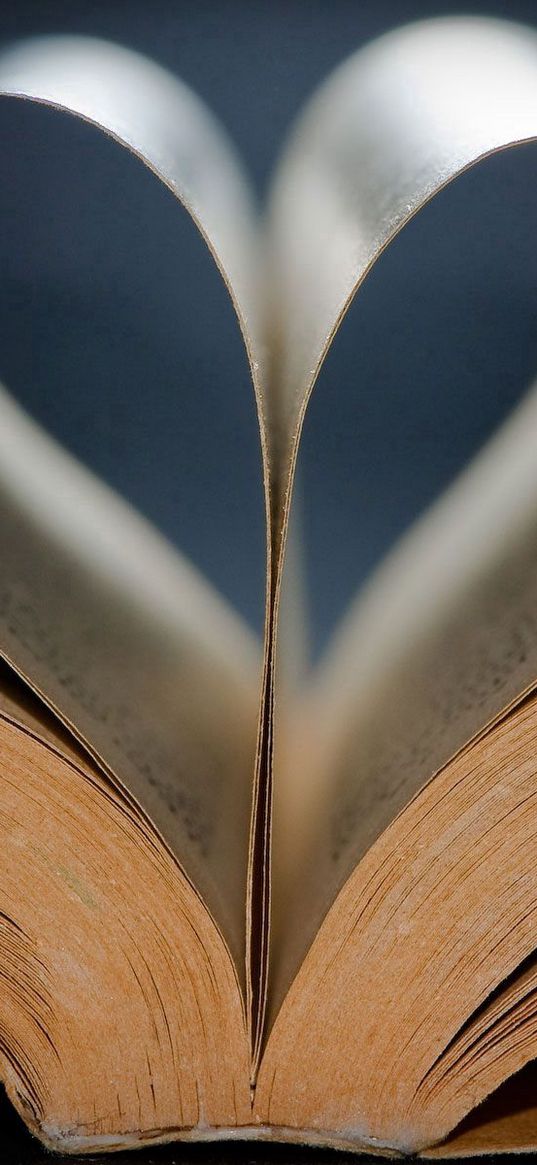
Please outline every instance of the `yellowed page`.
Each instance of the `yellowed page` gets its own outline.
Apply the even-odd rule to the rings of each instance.
[[[532,134],[535,88],[528,34],[483,21],[442,21],[393,34],[342,68],[317,96],[305,114],[276,181],[268,243],[272,275],[264,268],[263,283],[278,290],[270,296],[269,333],[261,304],[255,234],[243,180],[219,132],[193,95],[157,68],[113,47],[64,39],[24,47],[0,58],[0,80],[6,93],[46,101],[96,123],[140,156],[185,203],[208,242],[231,291],[246,342],[257,396],[263,454],[268,525],[267,630],[251,836],[248,918],[251,933],[248,986],[257,1054],[262,1030],[270,877],[268,857],[271,825],[274,682],[273,636],[277,622],[284,543],[298,439],[305,405],[328,343],[356,287],[389,239],[434,191],[483,154]],[[281,815],[276,823],[277,851],[282,836]],[[271,336],[269,384],[266,336]],[[292,818],[284,827],[292,837]],[[479,45],[480,72],[475,71]]]
[[[535,1152],[537,1145],[537,1063],[533,1061],[498,1089],[465,1120],[450,1136],[447,1140],[429,1150],[424,1151],[420,1156],[427,1159],[461,1158],[504,1153]]]
[[[527,617],[532,608],[531,534],[537,511],[526,508],[526,489],[537,491],[527,417],[488,469],[478,470],[475,485],[464,486],[398,556],[406,565],[394,565],[374,581],[358,611],[345,624],[294,741],[280,728],[274,811],[275,926],[273,1012],[321,918],[355,861],[402,804],[425,782],[439,764],[537,675],[537,657],[516,663],[519,625],[524,623],[524,641],[533,640]],[[537,39],[533,31],[505,22],[471,17],[428,21],[393,32],[346,61],[312,98],[292,134],[275,180],[271,203],[270,240],[278,287],[272,315],[277,342],[279,445],[282,455],[280,506],[284,530],[305,407],[331,339],[370,268],[393,237],[430,198],[456,176],[492,151],[529,139],[537,133]],[[519,461],[518,438],[526,450],[511,482],[511,459]],[[498,473],[504,485],[489,493]],[[290,887],[299,887],[292,905]]]
[[[208,910],[149,821],[124,792],[102,772],[20,680],[0,661],[0,795],[3,843],[0,849],[0,963],[2,967],[0,1075],[7,1094],[29,1129],[56,1152],[92,1153],[178,1139],[221,1135],[220,1128],[250,1123],[249,1048],[242,997],[230,953]]]
[[[51,441],[4,392],[0,396],[0,530],[2,553],[0,592],[0,652],[20,672],[144,807],[217,918],[242,966],[245,869],[261,651],[248,631],[188,562],[177,553],[128,506]]]
[[[125,781],[145,805],[225,927],[236,953],[242,949],[244,873],[257,703],[258,662],[248,634],[191,569],[112,496],[51,445],[19,415],[7,397],[1,401],[2,555],[2,650],[91,745],[93,751]],[[247,182],[223,131],[189,89],[143,57],[103,42],[66,37],[30,41],[0,55],[0,92],[45,102],[93,122],[139,156],[185,205],[210,247],[235,302],[256,384],[260,377],[259,305],[255,221]]]
[[[412,1153],[443,1140],[468,1112],[506,1077],[536,1055],[535,957],[536,901],[535,897],[537,754],[536,692],[459,754],[415,796],[364,855],[330,909],[276,1019],[263,1060],[255,1097],[259,1120],[345,1135],[357,1144]]]

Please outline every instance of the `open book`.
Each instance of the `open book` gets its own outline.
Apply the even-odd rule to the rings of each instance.
[[[267,548],[266,621],[263,648],[198,573],[122,502],[51,441],[3,391],[0,400],[0,1074],[14,1107],[47,1146],[67,1152],[90,1152],[176,1139],[272,1138],[388,1153],[452,1154],[537,1146],[537,1100],[529,1067],[537,1049],[537,392],[532,392],[474,465],[392,553],[355,603],[307,686],[292,678],[303,609],[286,549],[297,449],[307,401],[331,339],[363,277],[396,233],[439,189],[483,156],[537,134],[537,38],[529,29],[469,17],[430,21],[397,31],[351,58],[314,94],[285,147],[263,223],[255,218],[246,180],[226,136],[194,94],[155,65],[114,45],[68,38],[27,42],[0,55],[0,89],[6,96],[48,103],[99,126],[154,171],[192,215],[227,283],[244,337],[257,401],[266,502]],[[479,1104],[512,1076],[509,1105],[501,1091],[481,1110]]]

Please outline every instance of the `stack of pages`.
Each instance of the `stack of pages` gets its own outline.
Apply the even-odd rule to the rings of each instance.
[[[303,610],[286,549],[297,451],[307,402],[331,340],[355,293],[385,246],[434,194],[483,156],[537,135],[537,36],[527,29],[489,19],[432,20],[391,33],[345,62],[308,102],[281,156],[264,219],[258,222],[240,163],[223,131],[193,93],[159,67],[115,45],[60,37],[24,43],[0,55],[0,89],[6,98],[43,102],[99,126],[152,170],[192,215],[232,296],[249,359],[259,418],[267,529],[266,620],[263,647],[190,565],[124,503],[60,449],[2,392],[0,407],[0,1075],[14,1107],[44,1144],[60,1152],[92,1152],[174,1139],[259,1138],[334,1145],[359,1151],[434,1156],[537,1147],[537,1102],[531,1063],[537,1052],[537,395],[532,392],[474,464],[395,550],[357,598],[316,671],[303,688],[291,680]]]

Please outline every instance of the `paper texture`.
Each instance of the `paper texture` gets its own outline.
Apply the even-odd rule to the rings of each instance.
[[[511,569],[511,586],[526,579],[526,608],[534,595],[523,554],[531,555],[533,520],[523,491],[533,496],[533,435],[528,431],[510,492],[511,463],[517,438],[476,488],[479,496],[460,494],[445,520],[432,516],[430,544],[425,527],[371,585],[361,605],[347,618],[319,681],[319,700],[306,712],[291,756],[286,751],[275,779],[274,850],[275,879],[299,886],[296,909],[285,896],[285,922],[274,919],[279,946],[275,1005],[345,876],[392,816],[480,725],[478,708],[452,717],[450,734],[445,729],[446,708],[470,663],[469,620],[475,632],[474,648],[485,637],[493,654],[494,620],[504,620],[506,640],[523,617],[522,605],[515,610],[504,575]],[[282,465],[280,472],[282,527],[289,500],[305,408],[329,345],[351,301],[386,245],[436,192],[490,152],[529,139],[537,133],[537,38],[531,30],[495,20],[466,17],[426,21],[392,32],[348,59],[313,96],[293,129],[275,177],[270,206],[270,233],[278,293],[273,304],[278,376],[276,391]],[[525,661],[489,698],[482,716],[493,717],[533,679],[532,662]],[[447,605],[460,626],[450,674],[442,689],[429,690],[442,663],[439,641],[449,633]],[[421,692],[430,692],[426,724],[439,743],[436,752],[409,745],[407,738],[424,717]],[[502,548],[502,520],[511,525],[520,522],[519,561],[510,563],[508,545]],[[534,425],[534,407],[519,423],[520,438]],[[497,582],[497,592],[480,614],[480,597]],[[410,776],[401,780],[399,754],[404,749]],[[426,622],[433,630],[427,653],[422,650]],[[334,835],[343,835],[342,851],[334,861]],[[495,517],[495,507],[508,489],[505,504]],[[481,506],[487,535],[478,529]],[[473,520],[465,524],[466,505],[472,507]],[[490,492],[496,473],[503,485]]]
[[[293,595],[284,560],[297,454],[305,408],[331,339],[371,266],[400,229],[437,191],[490,152],[529,139],[537,133],[537,38],[529,30],[477,18],[432,20],[391,34],[345,63],[312,98],[290,139],[275,179],[268,218],[259,234],[243,172],[221,129],[188,89],[142,58],[102,42],[63,38],[34,42],[0,55],[0,93],[51,104],[100,127],[151,168],[185,206],[211,249],[235,305],[249,358],[259,417],[267,522],[266,628],[262,670],[246,634],[196,579],[106,491],[93,483],[28,426],[7,397],[1,402],[4,425],[0,454],[5,562],[2,630],[5,655],[140,801],[210,905],[239,961],[246,937],[246,992],[255,1077],[263,1043],[269,948],[274,751],[286,728],[274,712],[286,704],[275,683],[290,671],[283,654],[293,640],[284,634],[278,648],[279,610],[292,611]],[[325,706],[341,729],[337,759],[321,716],[298,763],[291,798],[281,782],[294,780],[284,747],[277,775],[274,829],[276,880],[305,872],[305,856],[324,872],[322,897],[305,887],[300,910],[289,901],[285,928],[277,917],[278,957],[273,1002],[289,982],[294,953],[304,946],[346,875],[387,820],[476,729],[476,701],[462,710],[449,702],[459,683],[457,668],[473,667],[472,645],[494,662],[495,630],[512,655],[489,674],[508,680],[487,691],[479,714],[490,720],[533,679],[533,508],[518,510],[519,484],[502,514],[511,527],[502,555],[459,517],[472,500],[505,472],[500,452],[487,479],[449,503],[434,535],[415,535],[413,574],[402,557],[378,584],[384,608],[362,607],[352,616],[318,686],[332,685]],[[438,749],[409,749],[403,782],[378,794],[391,769],[374,749],[383,732],[397,761],[425,708],[413,695],[438,697],[426,712]],[[334,862],[332,842],[319,834],[325,784],[336,776],[333,821],[345,821],[346,835]],[[439,643],[447,639],[467,648],[445,672],[446,689],[436,688]],[[250,795],[252,799],[246,896],[246,924],[237,904],[243,902]],[[470,622],[478,639],[466,633],[467,596],[484,617]],[[525,625],[524,655],[515,660],[519,620]],[[387,641],[385,617],[392,619],[393,642]],[[445,732],[446,707],[457,730]],[[423,581],[434,602],[423,606]],[[361,827],[365,808],[371,815],[367,831]],[[512,597],[521,579],[529,590]],[[386,738],[385,714],[395,715]],[[450,574],[454,555],[461,570]],[[292,1006],[285,1017],[292,1033]]]

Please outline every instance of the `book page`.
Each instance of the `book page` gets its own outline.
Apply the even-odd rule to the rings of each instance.
[[[0,646],[5,655],[142,802],[215,913],[242,964],[244,933],[245,870],[259,694],[259,661],[248,634],[191,569],[114,498],[51,445],[21,417],[7,397],[3,397],[0,466],[2,521],[3,598]],[[45,103],[91,122],[138,156],[184,205],[210,248],[234,303],[245,343],[255,389],[266,469],[261,283],[256,218],[249,186],[233,147],[212,115],[186,86],[141,56],[105,42],[73,37],[51,37],[23,43],[0,54],[0,94]]]
[[[535,1055],[535,864],[537,857],[535,818],[537,734],[535,691],[465,748],[413,797],[364,855],[335,899],[288,993],[269,1036],[256,1091],[256,1109],[261,1120],[292,1127],[333,1130],[357,1143],[412,1153],[441,1140],[498,1084]]]
[[[207,907],[151,824],[124,789],[111,780],[13,671],[0,660],[0,773],[3,837],[0,866],[3,1039],[0,1063],[2,1086],[22,1120],[47,1147],[61,1153],[132,1147],[195,1135],[195,1130],[247,1123],[250,1118],[249,1051],[242,994],[230,952]]]
[[[281,511],[280,504],[281,460],[273,388],[273,345],[267,317],[267,281],[271,278],[247,181],[237,156],[221,127],[194,94],[160,67],[131,52],[101,41],[69,37],[55,37],[24,43],[0,54],[0,93],[46,103],[93,123],[137,155],[170,189],[189,212],[211,251],[235,306],[249,361],[258,412],[265,500],[267,543],[266,624],[253,783],[247,883],[246,938],[246,989],[252,1039],[258,1055],[265,1000],[270,879],[270,847],[273,686],[272,642],[278,603],[274,582],[280,561]],[[223,897],[229,896],[221,878],[217,880]]]
[[[445,495],[400,543],[352,606],[310,686],[299,713],[300,728],[282,757],[282,781],[289,771],[286,813],[296,823],[293,853],[289,854],[282,884],[298,886],[280,926],[279,998],[337,893],[362,856],[415,794],[449,759],[533,687],[537,679],[537,465],[537,389],[536,385],[503,428]]]
[[[216,918],[242,967],[246,857],[258,702],[260,649],[252,635],[193,568],[121,500],[55,444],[2,392],[0,396],[0,529],[2,552],[0,595],[0,654],[22,675],[90,751],[145,809]]]
[[[274,829],[276,1002],[347,870],[399,806],[414,793],[453,750],[536,677],[536,660],[524,655],[533,636],[530,616],[532,597],[531,559],[534,517],[525,507],[512,528],[508,525],[521,499],[517,494],[503,521],[501,546],[494,534],[503,517],[489,518],[490,544],[472,528],[462,533],[464,558],[453,564],[451,539],[467,504],[466,495],[445,518],[450,534],[424,537],[414,583],[395,565],[389,588],[392,598],[408,586],[408,593],[388,611],[384,585],[376,580],[366,607],[346,624],[340,638],[341,662],[327,664],[313,711],[292,739],[277,724]],[[304,411],[327,350],[349,305],[375,260],[407,221],[451,180],[492,151],[532,138],[537,132],[537,40],[534,31],[499,21],[471,17],[434,19],[390,33],[345,62],[311,99],[291,135],[274,182],[270,210],[270,244],[277,275],[272,320],[276,342],[277,391],[274,407],[280,463],[280,540],[282,548]],[[289,887],[307,881],[311,892],[290,907]],[[330,825],[322,843],[313,844],[333,798]],[[441,666],[443,685],[429,687]],[[424,733],[438,741],[432,751],[423,739]],[[426,722],[420,699],[429,696]],[[443,574],[433,570],[441,553]],[[525,628],[522,643],[514,626]],[[402,731],[416,738],[403,743]]]

